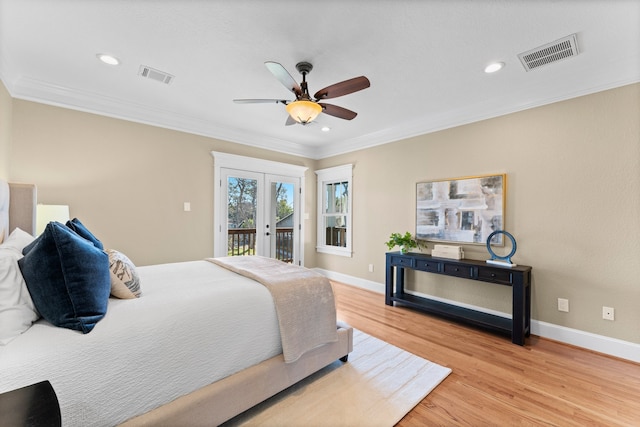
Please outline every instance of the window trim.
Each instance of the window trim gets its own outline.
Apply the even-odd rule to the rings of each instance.
[[[353,232],[352,227],[353,171],[353,163],[314,171],[317,176],[317,227],[316,252],[348,257],[352,257],[352,240]],[[348,182],[347,203],[347,211],[345,215],[347,217],[346,226],[346,247],[331,246],[326,244],[326,237],[324,205],[324,200],[326,193],[325,188],[326,184],[332,184],[338,182]]]

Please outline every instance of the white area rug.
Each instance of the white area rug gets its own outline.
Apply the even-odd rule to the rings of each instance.
[[[350,426],[393,426],[449,375],[451,369],[433,363],[354,329],[354,348],[347,363],[338,361],[333,364],[224,424],[226,426]]]

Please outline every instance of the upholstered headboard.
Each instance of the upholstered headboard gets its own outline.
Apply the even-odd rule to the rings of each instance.
[[[0,180],[0,242],[1,242],[8,237],[9,229],[9,202],[10,200],[9,187],[7,182]]]
[[[22,184],[10,183],[0,180],[0,241],[4,240],[9,234],[12,231],[17,227],[33,235],[36,229],[36,214],[37,192],[36,186],[32,184]]]

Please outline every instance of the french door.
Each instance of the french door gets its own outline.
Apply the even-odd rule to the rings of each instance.
[[[287,171],[286,167],[274,168],[274,162],[266,162],[269,167],[265,167],[265,161],[248,158],[240,165],[235,162],[229,162],[229,156],[233,158],[241,156],[223,155],[219,157],[220,153],[213,153],[216,160],[224,160],[216,170],[218,189],[216,197],[216,231],[214,256],[225,256],[258,255],[275,258],[290,263],[302,265],[302,225],[300,220],[301,192],[303,178],[299,176],[291,176],[264,172]],[[295,167],[296,174],[300,173],[299,167]],[[223,167],[227,165],[237,167]]]

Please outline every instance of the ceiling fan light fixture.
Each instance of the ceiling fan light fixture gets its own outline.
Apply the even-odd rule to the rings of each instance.
[[[317,103],[307,100],[299,100],[290,103],[286,105],[286,109],[290,116],[297,122],[302,124],[306,124],[312,122],[322,111],[322,106]]]

